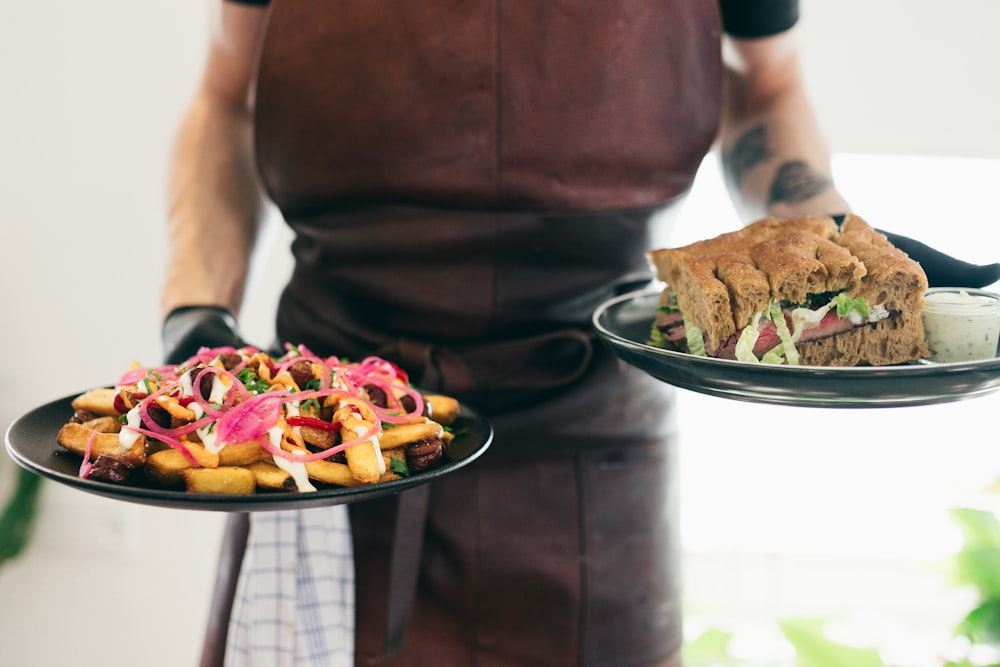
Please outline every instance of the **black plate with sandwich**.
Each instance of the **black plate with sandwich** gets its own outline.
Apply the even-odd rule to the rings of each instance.
[[[827,217],[794,221],[763,221],[740,230],[681,248],[649,253],[661,283],[607,301],[594,312],[593,323],[600,339],[623,360],[672,385],[705,394],[739,400],[795,406],[854,408],[909,406],[949,402],[988,394],[1000,389],[1000,358],[937,364],[930,361],[920,313],[928,283],[920,266],[860,219],[850,215],[843,225]]]

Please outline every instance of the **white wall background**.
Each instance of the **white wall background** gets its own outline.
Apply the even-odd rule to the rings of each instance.
[[[0,430],[31,407],[109,380],[134,359],[148,364],[159,359],[158,292],[162,276],[165,168],[174,126],[197,77],[206,34],[207,3],[190,0],[104,1],[87,3],[11,3],[0,23]],[[935,623],[967,601],[917,573],[918,562],[953,545],[941,543],[945,497],[926,494],[934,487],[965,493],[998,469],[971,435],[990,399],[923,410],[855,412],[860,436],[832,432],[802,446],[747,436],[747,423],[826,421],[830,413],[752,407],[684,393],[687,426],[722,412],[727,418],[690,434],[685,445],[685,532],[689,554],[689,589],[705,610],[752,617],[773,612],[841,611],[867,594],[874,611],[905,624]],[[995,201],[991,189],[1000,156],[995,71],[1000,62],[1000,4],[992,0],[848,0],[803,0],[802,47],[809,84],[847,193],[863,193],[864,211],[875,223],[897,230],[904,224],[929,240],[974,260],[998,260]],[[222,517],[118,503],[46,484],[36,539],[21,560],[0,570],[0,663],[12,665],[133,665],[175,667],[196,662]],[[728,208],[713,173],[706,173],[686,210],[691,235],[730,225]],[[281,250],[268,263],[243,326],[252,340],[270,340],[270,308],[287,266]],[[852,154],[972,157],[990,178],[971,186],[950,167],[967,161],[879,160],[875,177],[863,171]],[[908,424],[928,436],[895,447],[879,441]],[[895,597],[915,585],[938,615]],[[13,463],[0,457],[0,500],[9,492]],[[949,199],[971,207],[944,226],[933,217],[950,215]],[[959,226],[987,235],[974,245],[953,232]],[[890,199],[871,199],[873,177],[881,181]],[[749,476],[769,475],[767,494]],[[280,247],[288,240],[280,228],[274,232]],[[947,425],[961,418],[972,430]]]

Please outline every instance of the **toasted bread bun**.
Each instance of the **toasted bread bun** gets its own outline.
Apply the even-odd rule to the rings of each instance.
[[[801,363],[812,365],[892,364],[927,356],[920,314],[928,281],[921,267],[858,216],[847,216],[839,228],[832,218],[816,217],[787,220],[768,218],[726,234],[678,248],[654,250],[648,256],[660,280],[676,293],[678,306],[689,322],[703,331],[707,350],[715,350],[750,323],[754,315],[767,308],[771,299],[797,304],[806,303],[809,295],[845,291],[853,297],[863,297],[869,305],[881,305],[894,314],[891,320],[864,326],[833,338],[801,343]]]

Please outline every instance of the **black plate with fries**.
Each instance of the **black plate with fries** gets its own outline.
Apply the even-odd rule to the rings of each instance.
[[[807,367],[752,363],[703,357],[663,349],[647,344],[663,287],[632,292],[609,300],[594,311],[593,320],[598,336],[624,361],[669,384],[703,394],[744,401],[808,407],[863,408],[896,407],[943,403],[981,396],[1000,390],[1000,358],[956,363],[934,363],[926,362],[884,367]]]
[[[483,454],[492,443],[493,429],[488,421],[466,406],[462,406],[458,419],[452,427],[456,435],[449,448],[449,461],[434,469],[414,474],[407,478],[357,487],[321,487],[315,492],[259,492],[255,494],[217,495],[188,493],[181,489],[164,488],[145,481],[139,470],[130,483],[120,484],[79,477],[81,457],[56,445],[57,432],[74,413],[71,402],[79,393],[43,405],[18,418],[6,432],[6,448],[11,457],[22,467],[62,484],[109,498],[162,507],[201,510],[228,511],[262,511],[300,509],[351,503],[397,493],[409,488],[428,483],[467,465]]]

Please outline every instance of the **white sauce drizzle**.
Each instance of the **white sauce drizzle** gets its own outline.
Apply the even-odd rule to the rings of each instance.
[[[141,425],[141,415],[138,405],[127,412],[126,423],[123,428],[119,430],[119,443],[126,448],[131,448],[139,438],[140,434],[137,430]]]
[[[280,468],[284,470],[290,474],[295,482],[297,487],[300,492],[313,492],[317,490],[310,480],[304,462],[293,461],[281,456],[273,456],[274,463]],[[283,428],[277,426],[270,429],[268,433],[271,442],[276,448],[280,448],[284,432]],[[303,455],[293,451],[293,454]]]
[[[379,473],[383,475],[386,471],[385,459],[382,454],[378,438],[373,434],[368,440],[373,448],[377,463]],[[362,437],[367,433],[367,429],[361,427],[357,427],[353,429],[357,436]]]

